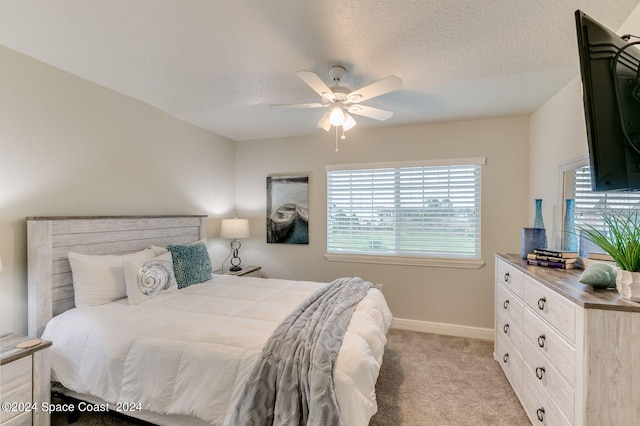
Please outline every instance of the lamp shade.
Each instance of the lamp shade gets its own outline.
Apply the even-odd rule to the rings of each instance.
[[[350,114],[346,113],[344,114],[345,120],[342,126],[344,131],[347,131],[354,127],[356,124],[356,122]]]
[[[321,118],[317,123],[317,127],[324,129],[325,131],[329,131],[332,125],[330,121],[330,111],[327,111]]]
[[[329,119],[331,124],[335,126],[340,126],[344,123],[345,119],[344,113],[340,107],[336,105],[331,111]]]
[[[221,225],[221,238],[232,239],[249,238],[249,224],[248,219],[242,219],[234,218],[232,219],[223,219]]]

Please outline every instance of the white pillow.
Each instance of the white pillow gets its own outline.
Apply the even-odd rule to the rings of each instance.
[[[159,256],[168,252],[167,246],[157,246],[153,245],[149,248],[154,252],[156,256]],[[193,243],[187,243],[187,245],[194,244],[201,242],[205,244],[206,247],[207,239],[200,239],[200,240],[192,242]],[[175,243],[178,244],[180,243]]]
[[[157,256],[164,255],[162,254],[168,253],[168,250],[166,246],[156,246],[152,245],[150,248],[154,253]]]
[[[148,248],[138,252],[124,255],[88,255],[69,252],[68,257],[72,271],[75,303],[76,307],[82,307],[102,305],[126,297],[126,286],[123,267],[123,260],[132,261],[139,260],[144,261],[154,258],[154,252]]]
[[[126,291],[129,304],[137,304],[163,293],[170,293],[178,290],[178,287],[173,270],[171,253],[167,251],[163,254],[150,260],[123,261],[124,272],[126,284]]]

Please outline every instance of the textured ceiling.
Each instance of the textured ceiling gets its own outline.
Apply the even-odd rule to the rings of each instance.
[[[235,140],[265,138],[324,133],[315,126],[324,109],[286,110],[269,108],[268,104],[314,102],[320,98],[294,74],[299,70],[314,71],[329,84],[328,69],[338,63],[349,70],[342,84],[354,90],[392,74],[403,79],[403,90],[369,100],[364,104],[396,112],[392,118],[384,122],[358,117],[356,128],[397,125],[531,113],[578,73],[574,12],[578,8],[609,28],[616,30],[638,4],[638,0],[481,0],[230,0],[226,1],[204,0],[1,0],[0,5],[0,44],[86,79],[152,105],[175,116]]]

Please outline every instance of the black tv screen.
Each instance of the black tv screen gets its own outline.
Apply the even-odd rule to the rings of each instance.
[[[626,39],[609,30],[579,10],[575,12],[582,83],[592,189],[593,191],[640,190],[640,78],[638,71],[640,64],[640,51]]]

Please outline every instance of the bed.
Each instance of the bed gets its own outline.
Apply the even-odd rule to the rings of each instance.
[[[206,216],[128,216],[122,217],[27,217],[29,278],[29,334],[52,340],[52,377],[63,394],[91,403],[105,404],[127,415],[161,425],[231,425],[246,396],[248,385],[265,346],[272,343],[270,336],[309,298],[330,288],[341,288],[346,281],[331,284],[314,282],[215,275],[210,279],[133,304],[126,297],[94,306],[75,307],[74,281],[68,254],[88,256],[123,255],[169,245],[187,245],[206,238]],[[376,411],[375,386],[392,317],[381,292],[368,283],[363,298],[355,305],[335,360],[333,382],[341,424],[365,426]]]

